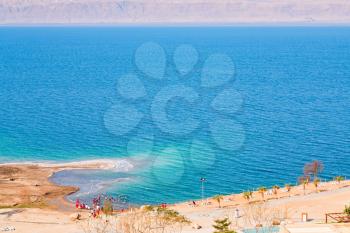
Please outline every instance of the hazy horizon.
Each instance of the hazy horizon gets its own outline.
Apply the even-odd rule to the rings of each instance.
[[[309,0],[302,1],[294,0],[283,0],[279,1],[273,0],[260,1],[256,0],[190,0],[186,1],[182,0],[151,0],[147,1],[137,0],[42,0],[0,0],[0,24],[5,25],[46,25],[63,24],[68,25],[72,24],[77,25],[95,24],[120,25],[205,25],[209,24],[214,25],[263,25],[270,24],[283,25],[288,24],[292,25],[299,24],[305,25],[342,24],[350,24],[350,2],[343,0],[319,0],[321,1]]]

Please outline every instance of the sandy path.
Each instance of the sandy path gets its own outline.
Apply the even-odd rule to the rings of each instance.
[[[83,233],[82,228],[79,223],[71,221],[68,214],[51,210],[35,209],[2,209],[0,212],[0,229],[6,226],[10,226],[15,227],[16,230],[12,232],[29,233],[58,233],[62,232],[69,233]]]
[[[344,188],[336,189],[322,192],[290,197],[286,197],[267,201],[268,207],[280,211],[283,215],[287,214],[288,220],[287,224],[296,224],[301,223],[301,213],[306,212],[308,215],[310,221],[309,223],[316,224],[325,222],[325,213],[342,212],[345,205],[350,204],[350,187],[346,187]],[[215,219],[229,217],[234,225],[241,228],[247,224],[244,214],[246,204],[241,202],[235,206],[233,203],[228,203],[226,207],[222,208],[218,208],[216,204],[204,207],[200,206],[198,207],[187,207],[183,205],[175,207],[180,213],[186,216],[195,223],[203,227],[202,229],[195,231],[199,233],[206,233],[213,232],[212,225]],[[234,216],[236,208],[240,210],[241,216],[237,221]],[[350,224],[343,227],[350,233]]]

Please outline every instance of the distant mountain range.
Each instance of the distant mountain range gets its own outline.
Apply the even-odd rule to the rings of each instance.
[[[261,23],[316,23],[350,23],[350,0],[0,0],[0,24],[118,24],[122,24],[183,23],[205,24],[208,23],[218,24]]]

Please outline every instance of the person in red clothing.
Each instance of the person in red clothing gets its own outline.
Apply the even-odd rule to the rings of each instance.
[[[78,199],[76,199],[76,203],[75,204],[76,208],[79,208],[80,206],[80,200]]]

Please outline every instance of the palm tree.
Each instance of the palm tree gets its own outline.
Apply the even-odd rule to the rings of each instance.
[[[223,195],[217,195],[212,198],[217,201],[220,209],[221,207],[221,202],[223,199]]]
[[[318,187],[320,180],[319,179],[315,179],[313,182],[314,185],[316,189],[316,192],[318,192]]]
[[[264,198],[264,194],[267,190],[266,187],[263,186],[258,188],[258,191],[261,195],[263,200]]]
[[[340,184],[342,180],[343,182],[345,179],[345,177],[341,176],[337,176],[333,179],[339,183],[337,184]]]
[[[275,185],[271,188],[273,188],[273,192],[276,196],[277,195],[277,191],[281,188],[277,185]]]
[[[305,196],[305,191],[306,187],[309,183],[310,177],[308,176],[303,176],[299,177],[298,181],[300,182],[298,183],[303,185],[303,190]]]
[[[245,200],[246,199],[249,203],[249,201],[252,197],[252,192],[250,191],[245,191],[247,192],[243,192],[243,196]]]

